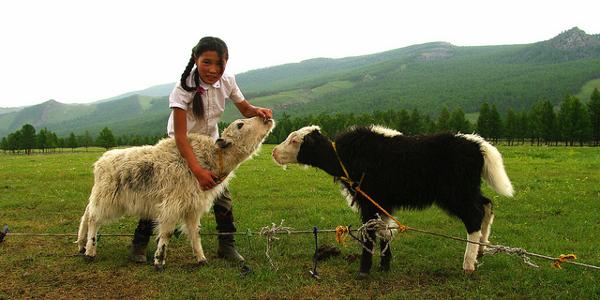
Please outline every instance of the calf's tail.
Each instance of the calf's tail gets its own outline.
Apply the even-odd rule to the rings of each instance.
[[[514,193],[514,189],[506,172],[504,166],[502,156],[495,146],[492,145],[479,136],[472,134],[467,134],[463,136],[468,139],[476,142],[480,145],[480,149],[484,159],[484,164],[482,172],[482,176],[489,186],[499,194],[508,197],[512,197]]]
[[[484,160],[484,164],[482,176],[487,183],[498,193],[503,196],[512,197],[514,193],[514,190],[509,178],[505,170],[502,157],[498,149],[486,141],[483,141],[480,145]]]

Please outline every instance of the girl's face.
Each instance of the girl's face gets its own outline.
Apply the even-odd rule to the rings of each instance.
[[[215,51],[205,51],[197,58],[196,63],[199,74],[202,81],[207,84],[211,85],[217,82],[221,77],[225,69],[227,60],[221,60],[217,52]]]

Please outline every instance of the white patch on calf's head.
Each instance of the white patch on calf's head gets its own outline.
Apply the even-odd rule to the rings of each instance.
[[[285,141],[284,141],[278,145],[273,149],[272,156],[274,160],[277,164],[282,165],[293,163],[297,163],[297,156],[305,136],[309,134],[314,131],[320,131],[320,126],[312,126],[304,127],[289,134]]]
[[[370,130],[376,133],[378,133],[387,137],[392,137],[400,135],[404,135],[402,133],[396,130],[385,127],[378,125],[372,125],[368,128],[370,128]]]

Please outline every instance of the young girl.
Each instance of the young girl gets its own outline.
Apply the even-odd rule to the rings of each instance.
[[[272,119],[272,111],[267,108],[255,107],[245,100],[237,84],[233,75],[224,74],[228,57],[228,50],[226,44],[221,39],[214,37],[203,37],[193,49],[190,59],[180,79],[171,93],[169,99],[169,105],[172,110],[168,121],[167,130],[169,136],[175,138],[177,148],[196,178],[201,189],[206,190],[213,188],[217,184],[218,178],[214,173],[201,167],[197,160],[187,139],[187,133],[193,132],[207,135],[216,140],[218,136],[218,123],[223,112],[226,98],[230,99],[244,117],[250,117],[259,116],[265,119]],[[217,225],[217,231],[221,233],[229,233],[237,231],[233,222],[232,203],[230,194],[227,188],[215,202],[213,208]],[[137,262],[146,262],[146,248],[153,229],[153,221],[141,219],[138,224],[132,243],[133,260]],[[218,256],[232,261],[243,262],[244,258],[235,249],[233,235],[219,235]]]

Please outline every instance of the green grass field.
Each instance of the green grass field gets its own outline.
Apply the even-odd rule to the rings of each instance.
[[[238,247],[255,272],[247,276],[241,276],[236,266],[216,258],[216,237],[203,236],[203,245],[209,260],[208,267],[194,267],[191,249],[185,236],[173,240],[168,251],[166,271],[157,274],[150,265],[139,265],[128,262],[130,237],[100,237],[97,260],[89,264],[76,256],[75,237],[26,237],[9,235],[0,246],[0,299],[25,298],[148,298],[171,299],[208,298],[293,299],[326,298],[358,299],[371,298],[393,299],[412,298],[423,299],[441,298],[600,299],[600,271],[564,264],[562,270],[553,269],[549,260],[532,259],[540,268],[536,269],[523,264],[520,258],[503,254],[482,257],[477,271],[471,275],[464,275],[461,268],[465,244],[461,242],[410,232],[397,235],[392,244],[394,256],[391,272],[377,272],[378,257],[370,280],[356,281],[358,261],[350,262],[347,256],[360,253],[360,246],[351,240],[345,247],[336,244],[334,234],[320,233],[320,243],[340,246],[342,255],[319,263],[320,282],[310,278],[314,245],[313,235],[280,235],[271,250],[271,256],[278,269],[272,269],[265,254],[267,240],[260,235],[237,236]],[[486,187],[484,192],[494,200],[496,216],[491,237],[492,243],[524,248],[532,252],[553,256],[570,253],[578,254],[579,262],[600,265],[600,150],[596,148],[532,147],[501,147],[508,173],[516,189],[516,196],[512,199],[496,196]],[[317,169],[292,166],[285,170],[275,165],[270,158],[271,145],[265,145],[260,155],[242,165],[231,185],[238,231],[258,232],[262,227],[281,222],[297,230],[328,229],[341,225],[359,225],[359,216],[349,209],[331,178]],[[59,233],[75,233],[93,183],[92,164],[101,155],[100,151],[26,156],[0,155],[0,225],[8,224],[12,232]],[[408,211],[394,213],[405,225],[460,237],[466,237],[462,224],[434,207],[422,212]],[[136,218],[124,218],[101,228],[100,233],[133,233]],[[202,220],[203,232],[214,232],[214,217],[211,213]]]

